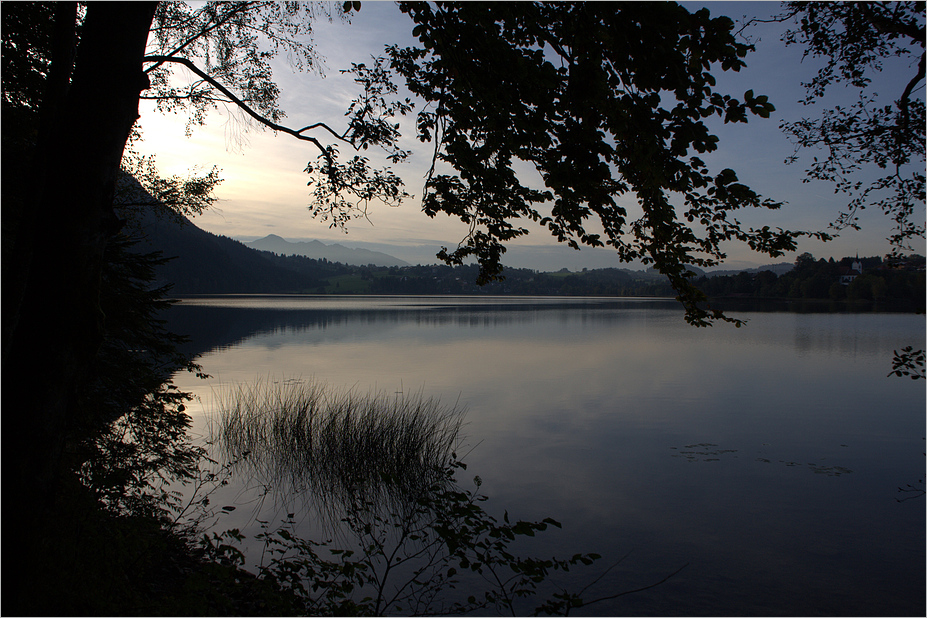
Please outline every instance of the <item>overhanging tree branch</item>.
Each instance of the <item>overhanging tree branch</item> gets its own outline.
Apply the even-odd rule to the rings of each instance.
[[[200,69],[191,61],[185,58],[155,55],[145,57],[144,62],[164,63],[168,62],[182,65],[215,88],[249,116],[272,130],[288,134],[298,139],[312,143],[325,155],[330,164],[334,166],[334,161],[329,152],[317,138],[302,134],[308,129],[321,126],[340,139],[344,139],[323,123],[317,123],[299,130],[295,130],[281,125],[268,119],[254,111],[251,107],[235,95],[218,81]]]
[[[856,213],[868,206],[878,206],[895,221],[895,232],[888,238],[894,252],[918,250],[909,240],[923,234],[922,215],[923,209],[924,99],[917,94],[923,86],[925,75],[924,7],[916,3],[862,3],[786,2],[782,13],[769,19],[754,19],[746,22],[741,32],[751,24],[793,22],[793,26],[782,34],[782,40],[788,45],[800,44],[803,48],[803,57],[821,58],[825,64],[809,82],[803,84],[808,96],[800,102],[808,105],[822,97],[834,85],[852,86],[860,91],[860,101],[849,107],[838,106],[823,110],[819,118],[780,123],[780,128],[792,136],[796,149],[786,163],[797,162],[800,149],[825,145],[828,150],[826,157],[813,163],[806,171],[806,180],[820,180],[834,183],[836,190],[847,195],[851,200],[831,227],[838,230],[848,226],[857,230]],[[872,90],[872,76],[887,67],[886,62],[894,62],[893,70],[913,73],[890,104]],[[874,181],[864,181],[855,175],[867,167],[880,176]],[[915,59],[905,68],[899,61],[906,58]],[[879,170],[892,170],[888,176]]]

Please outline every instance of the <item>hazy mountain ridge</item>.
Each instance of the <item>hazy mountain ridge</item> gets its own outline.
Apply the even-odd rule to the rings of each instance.
[[[540,273],[530,269],[505,269],[506,280],[481,287],[475,284],[477,265],[451,267],[446,265],[410,266],[357,266],[291,254],[286,256],[258,250],[239,241],[202,230],[188,220],[168,214],[156,215],[154,207],[143,210],[127,228],[127,232],[144,238],[138,251],[160,251],[171,260],[157,270],[157,284],[171,284],[173,294],[329,293],[342,294],[479,294],[665,296],[672,293],[664,278],[655,273],[609,268],[571,274],[566,268],[554,273]]]
[[[303,241],[289,241],[275,234],[271,234],[265,237],[252,241],[243,242],[246,246],[262,251],[267,251],[286,256],[291,255],[299,255],[315,259],[325,259],[334,262],[357,266],[375,265],[388,267],[395,266],[410,266],[408,262],[385,253],[361,248],[349,248],[339,244],[328,245],[317,240]]]
[[[353,265],[401,266],[441,264],[435,255],[441,248],[441,244],[407,246],[378,243],[352,242],[353,248],[338,244],[328,244],[316,239],[299,239],[287,240],[275,234],[270,234],[262,238],[250,240],[246,237],[238,239],[247,246],[285,256],[296,255]],[[506,269],[526,268],[541,272],[561,272],[565,266],[572,272],[581,272],[584,268],[576,262],[574,252],[570,251],[560,254],[554,254],[561,246],[529,246],[513,245],[506,254]],[[706,271],[693,266],[688,267],[699,276],[727,276],[746,271],[753,273],[769,270],[780,276],[795,266],[787,262],[765,265],[740,261],[734,261],[731,268],[719,268]],[[664,277],[651,268],[621,268],[642,277],[654,276]],[[616,268],[614,264],[603,261],[603,265],[589,265],[586,270]],[[405,255],[399,258],[393,253]],[[558,255],[561,262],[555,262]]]
[[[477,266],[411,265],[385,253],[325,244],[319,241],[291,242],[273,234],[257,241],[244,242],[205,231],[186,219],[151,206],[126,215],[131,220],[125,231],[143,238],[139,251],[160,251],[172,259],[158,270],[158,284],[170,283],[174,294],[286,293],[411,294],[498,294],[553,295],[668,296],[675,294],[662,274],[654,271],[611,268],[549,271],[521,268],[506,268],[504,281],[481,287],[475,285]],[[313,250],[324,252],[320,258],[298,253]],[[356,264],[336,261],[338,255],[349,256]],[[723,273],[706,273],[710,278]],[[770,270],[774,267],[764,267],[752,270]]]

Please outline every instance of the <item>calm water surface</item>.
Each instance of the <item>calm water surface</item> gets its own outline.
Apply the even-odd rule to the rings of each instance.
[[[889,377],[893,349],[925,343],[925,317],[911,314],[746,312],[747,327],[690,328],[674,301],[604,299],[431,297],[242,297],[186,299],[172,310],[171,328],[188,334],[210,381],[179,375],[175,383],[200,397],[201,405],[192,407],[197,432],[204,434],[214,388],[261,378],[317,378],[337,388],[425,393],[467,407],[464,430],[467,474],[481,476],[489,510],[524,519],[557,518],[564,528],[539,535],[524,551],[539,556],[602,553],[601,562],[558,583],[581,587],[626,556],[584,596],[592,599],[651,584],[687,563],[685,570],[658,587],[577,612],[588,615],[925,615],[925,499],[899,500],[898,486],[919,485],[924,477],[925,382]],[[239,505],[220,525],[248,527],[258,515],[247,493],[236,486],[219,499]],[[259,517],[274,518],[273,505],[264,503]]]

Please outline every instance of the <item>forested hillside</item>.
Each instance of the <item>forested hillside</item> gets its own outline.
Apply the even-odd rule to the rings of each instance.
[[[204,231],[188,221],[166,214],[159,216],[149,210],[140,216],[138,223],[143,230],[141,248],[147,250],[158,250],[171,259],[156,271],[157,283],[171,283],[173,294],[271,293],[314,291],[318,284],[310,277],[278,266],[267,259],[267,254],[254,250],[235,240]],[[131,233],[140,233],[136,227]]]

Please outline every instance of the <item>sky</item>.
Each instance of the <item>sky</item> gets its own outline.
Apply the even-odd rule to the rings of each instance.
[[[409,160],[393,167],[413,196],[396,209],[373,203],[368,220],[354,220],[344,232],[310,216],[306,164],[318,155],[311,144],[247,124],[235,109],[220,109],[209,115],[206,127],[195,127],[190,137],[185,136],[185,116],[159,114],[150,102],[142,101],[140,122],[144,140],[137,148],[141,154],[155,154],[161,174],[186,176],[191,167],[206,170],[218,166],[223,181],[216,191],[220,202],[193,220],[202,229],[241,240],[253,240],[273,233],[289,240],[311,240],[384,251],[412,263],[438,263],[434,255],[440,246],[454,247],[467,235],[463,224],[442,214],[433,219],[422,213],[420,204],[425,172],[430,161],[429,147],[416,141],[412,116],[402,120],[400,146],[413,152]],[[784,165],[793,148],[778,123],[816,114],[814,110],[797,103],[805,95],[800,83],[813,77],[818,65],[802,57],[801,49],[780,43],[783,24],[762,24],[749,31],[758,49],[746,58],[747,68],[738,73],[715,71],[719,90],[740,98],[747,89],[768,96],[777,109],[768,120],[752,116],[748,124],[724,125],[719,122],[711,127],[720,140],[719,151],[704,159],[715,173],[728,166],[736,171],[740,180],[765,197],[787,203],[778,211],[757,211],[737,217],[744,223],[791,229],[826,230],[848,200],[824,182],[803,183],[805,164],[815,153],[807,152],[797,164]],[[392,2],[365,2],[349,23],[319,21],[314,27],[313,41],[325,61],[324,75],[294,73],[284,58],[275,59],[274,74],[281,91],[280,106],[288,115],[281,124],[298,128],[323,120],[334,127],[344,127],[344,113],[356,92],[352,79],[338,71],[382,54],[385,44],[414,45],[411,20]],[[614,253],[606,249],[576,251],[559,244],[544,229],[536,228],[527,236],[512,243],[502,262],[507,266],[547,270],[636,266],[620,263]],[[890,219],[876,210],[865,210],[860,218],[862,231],[845,230],[832,242],[800,241],[798,252],[808,251],[817,257],[869,256],[889,253]],[[690,11],[707,5],[713,15],[727,15],[736,21],[744,16],[767,16],[778,12],[778,2],[683,3]],[[739,245],[729,245],[725,269],[794,261],[796,253],[773,259]],[[887,67],[874,83],[876,92],[900,93],[910,76],[906,63]],[[824,103],[850,103],[856,92],[837,89]],[[375,162],[379,159],[371,150],[366,153]]]

